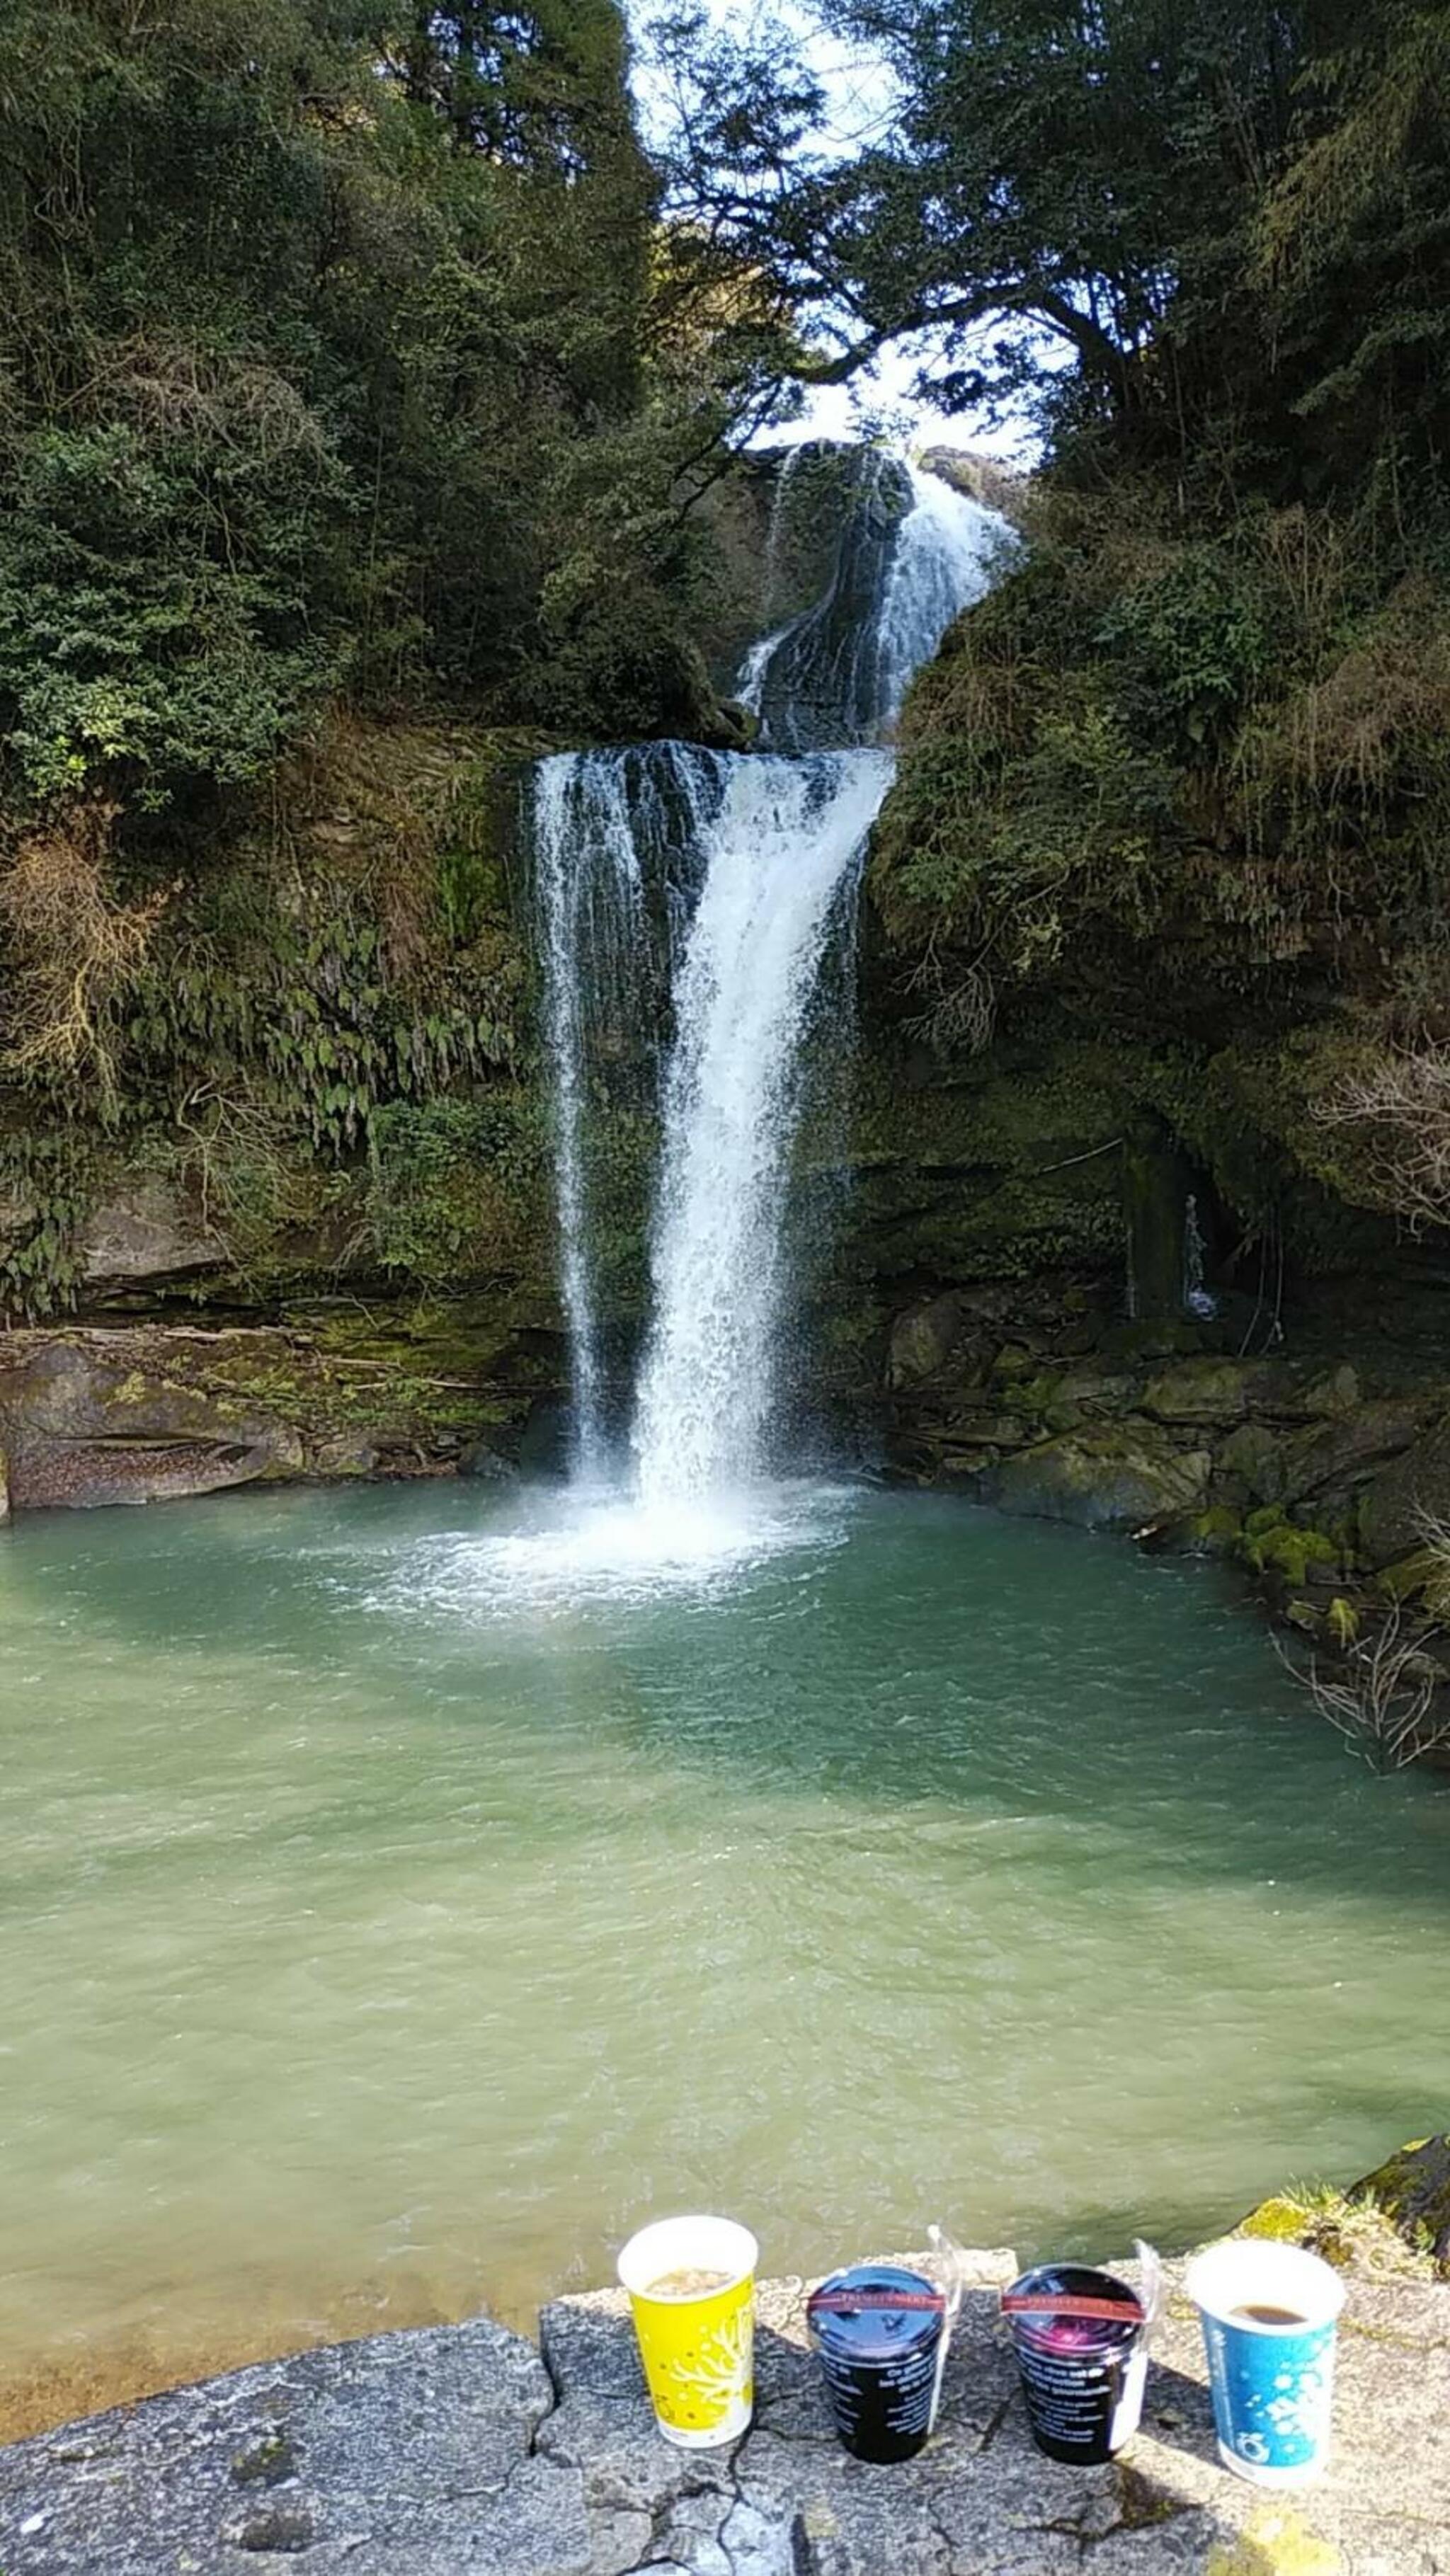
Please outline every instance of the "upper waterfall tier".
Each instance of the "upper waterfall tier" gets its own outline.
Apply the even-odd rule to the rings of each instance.
[[[852,451],[829,579],[819,599],[750,649],[738,678],[738,694],[760,721],[760,747],[789,753],[873,744],[890,736],[912,675],[936,650],[954,616],[987,585],[990,564],[1006,533],[1002,522],[934,474],[922,472],[879,450]],[[778,470],[770,544],[774,551],[790,520],[799,485],[792,455]]]

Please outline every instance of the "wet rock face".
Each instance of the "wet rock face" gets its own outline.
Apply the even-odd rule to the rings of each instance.
[[[1162,1359],[1128,1327],[1066,1315],[1044,1324],[1026,1296],[996,1315],[968,1291],[946,1291],[901,1309],[888,1328],[883,1391],[892,1455],[921,1481],[952,1482],[1005,1510],[1098,1526],[1197,1517],[1210,1507],[1235,1525],[1261,1520],[1265,1506],[1311,1528],[1336,1530],[1341,1553],[1371,1571],[1403,1559],[1423,1544],[1423,1516],[1450,1518],[1450,1432],[1440,1426],[1450,1399],[1450,1381],[1429,1377],[1412,1393],[1379,1387],[1367,1369],[1343,1359],[1274,1355],[1249,1359],[1208,1349]]]
[[[0,1493],[15,1510],[181,1499],[259,1480],[437,1473],[486,1454],[505,1472],[537,1401],[533,1384],[553,1385],[553,1361],[450,1324],[432,1341],[422,1332],[370,1324],[366,1333],[259,1327],[212,1330],[174,1324],[21,1330],[0,1338],[0,1462]]]
[[[1093,1528],[1140,1525],[1196,1515],[1206,1506],[1211,1463],[1207,1450],[1179,1448],[1148,1422],[1131,1428],[1123,1424],[1051,1440],[1008,1458],[980,1478],[980,1498],[1008,1511]]]
[[[1450,2133],[1409,2142],[1383,2164],[1353,2187],[1350,2198],[1374,2203],[1413,2244],[1425,2245],[1441,2265],[1450,2267]]]
[[[802,2281],[764,2282],[758,2294],[756,2419],[747,2436],[723,2451],[679,2452],[659,2439],[645,2398],[625,2301],[614,2291],[554,2302],[542,2319],[542,2350],[484,2320],[373,2338],[252,2368],[0,2450],[0,2564],[9,2576],[154,2576],[185,2569],[235,2576],[296,2564],[318,2576],[723,2576],[1081,2576],[1390,2576],[1450,2576],[1450,2288],[1352,2275],[1339,2356],[1335,2454],[1324,2484],[1295,2497],[1263,2496],[1218,2465],[1199,2328],[1172,2265],[1168,2314],[1153,2352],[1142,2430],[1117,2462],[1082,2471],[1047,2460],[1030,2444],[997,2294],[1017,2260],[1004,2251],[973,2255],[933,2440],[905,2467],[873,2468],[848,2459],[835,2443],[806,2337]]]
[[[1375,1565],[1389,1565],[1423,1544],[1427,1524],[1450,1523],[1450,1429],[1435,1428],[1403,1449],[1403,1455],[1376,1473],[1365,1494],[1362,1523],[1367,1553]]]
[[[120,1285],[174,1278],[227,1266],[225,1249],[198,1213],[161,1179],[144,1175],[94,1208],[87,1222],[83,1251],[83,1275],[89,1285]]]
[[[195,1495],[302,1467],[301,1441],[286,1424],[241,1402],[228,1402],[162,1372],[156,1354],[139,1352],[132,1336],[96,1336],[69,1340],[42,1338],[7,1368],[0,1353],[0,1423],[6,1427],[12,1504],[17,1508],[158,1500]]]

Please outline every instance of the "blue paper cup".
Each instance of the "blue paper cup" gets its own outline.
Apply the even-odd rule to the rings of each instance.
[[[1189,2268],[1185,2287],[1199,2309],[1205,2340],[1219,2450],[1224,2465],[1253,2484],[1279,2488],[1306,2485],[1323,2472],[1329,2450],[1336,2323],[1345,2298],[1342,2281],[1327,2263],[1295,2246],[1245,2238],[1210,2246]]]

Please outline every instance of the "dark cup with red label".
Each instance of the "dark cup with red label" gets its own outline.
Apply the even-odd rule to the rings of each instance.
[[[1107,2462],[1136,2431],[1141,2414],[1147,2359],[1147,2313],[1137,2294],[1117,2277],[1085,2266],[1059,2264],[1039,2267],[1021,2276],[1002,2296],[1002,2310],[1010,2321],[1032,2436],[1038,2448],[1053,2459],[1078,2466]]]
[[[948,2337],[947,2295],[922,2274],[891,2264],[863,2264],[838,2273],[820,2285],[807,2304],[807,2324],[820,2361],[836,2432],[846,2451],[863,2461],[885,2464],[907,2461],[923,2448],[934,2424]]]

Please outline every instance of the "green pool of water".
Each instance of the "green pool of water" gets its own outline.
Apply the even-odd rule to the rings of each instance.
[[[10,2388],[101,2392],[328,2331],[492,2304],[519,2318],[555,2286],[605,2277],[618,2239],[645,2215],[703,2204],[746,2217],[772,2269],[808,2268],[918,2240],[936,2217],[967,2241],[1113,2254],[1137,2231],[1175,2242],[1215,2228],[1290,2175],[1350,2176],[1434,2115],[1450,2047],[1450,1801],[1428,1780],[1373,1780],[1311,1714],[1224,1578],[1107,1541],[878,1490],[797,1489],[725,1530],[657,1532],[608,1509],[573,1520],[557,1498],[430,1487],[224,1497],[181,1508],[23,1519],[0,1543],[0,2048],[0,2332]]]

